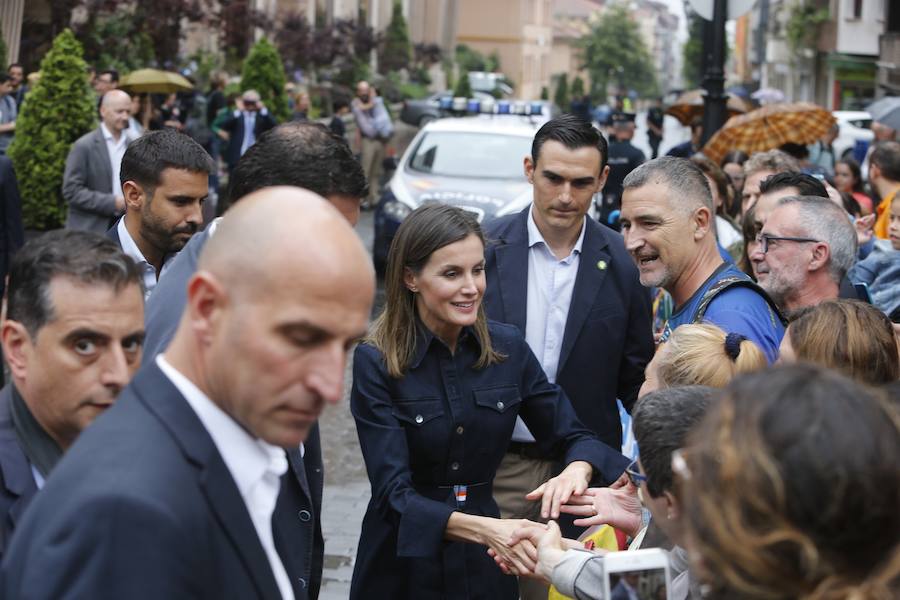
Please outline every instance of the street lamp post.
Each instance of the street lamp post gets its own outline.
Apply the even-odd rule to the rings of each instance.
[[[706,68],[703,85],[706,91],[704,100],[705,108],[703,118],[703,128],[702,145],[726,122],[726,97],[724,91],[724,62],[725,34],[725,23],[727,16],[728,4],[727,0],[713,0],[713,18],[711,24],[711,35],[704,36],[704,47],[703,52]]]

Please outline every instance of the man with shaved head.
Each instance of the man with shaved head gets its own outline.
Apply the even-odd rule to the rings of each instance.
[[[125,201],[122,191],[119,175],[122,159],[130,139],[125,131],[129,123],[131,100],[128,94],[123,91],[114,89],[105,93],[100,102],[101,125],[78,139],[71,148],[67,158],[62,189],[64,198],[68,205],[66,228],[91,231],[104,234],[125,209]]]
[[[283,449],[298,447],[307,437],[325,404],[341,400],[347,349],[365,333],[376,281],[370,259],[351,226],[326,200],[298,188],[274,187],[251,194],[224,217],[200,257],[198,269],[187,284],[187,306],[171,346],[138,374],[107,414],[77,440],[24,517],[0,573],[0,597],[169,598],[311,598],[296,549],[302,542],[279,519],[282,514],[301,522],[311,516],[291,502],[296,494],[279,489],[294,482],[282,476],[290,467]]]
[[[630,173],[623,183],[622,230],[626,247],[637,265],[641,283],[647,287],[662,287],[671,294],[675,307],[666,325],[661,341],[665,341],[673,330],[683,324],[704,321],[712,322],[731,334],[732,347],[739,347],[740,339],[751,339],[764,351],[771,362],[776,359],[784,328],[777,308],[764,291],[731,263],[724,262],[717,249],[713,223],[715,213],[710,189],[701,170],[683,158],[663,157],[644,164]]]
[[[292,122],[280,125],[262,135],[259,140],[241,159],[230,177],[229,196],[235,210],[256,191],[271,186],[291,185],[305,188],[327,199],[350,224],[355,224],[359,217],[360,201],[367,193],[366,179],[362,169],[345,141],[320,124]],[[297,559],[306,565],[303,580],[311,598],[315,598],[320,584],[324,558],[324,544],[320,519],[324,471],[318,427],[312,429],[301,451],[297,446],[288,453],[293,477],[284,478],[290,486],[282,485],[283,492],[299,485],[299,497],[302,503],[303,518],[298,520],[296,512],[286,514],[281,529],[300,529],[293,536],[303,540],[306,546],[297,552]],[[173,337],[187,303],[188,282],[197,270],[199,257],[206,244],[216,237],[220,220],[216,220],[202,232],[196,235],[169,264],[147,302],[146,315],[145,364],[152,363],[155,356],[166,348]],[[256,269],[255,264],[245,268],[246,261],[234,264],[235,275],[244,276]],[[259,260],[256,251],[251,249],[246,255]]]

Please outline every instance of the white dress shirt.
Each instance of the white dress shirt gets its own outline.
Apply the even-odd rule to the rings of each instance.
[[[534,220],[532,205],[527,222],[529,253],[528,263],[526,329],[525,335],[527,343],[541,364],[550,383],[555,382],[559,364],[560,353],[579,264],[579,260],[586,229],[583,221],[581,232],[571,253],[563,259],[557,259],[544,239]],[[522,420],[518,417],[512,440],[519,442],[531,442],[535,441]]]
[[[280,477],[287,471],[288,465],[285,451],[251,436],[226,413],[215,404],[186,377],[179,372],[161,354],[156,357],[157,365],[186,399],[211,437],[240,492],[269,562],[282,597],[286,600],[294,600],[293,589],[286,571],[275,547],[272,526],[272,516],[280,489]]]
[[[117,231],[120,241],[121,248],[126,255],[132,258],[141,270],[144,287],[144,297],[145,301],[157,284],[158,279],[155,267],[147,261],[129,233],[125,225],[125,218],[120,218],[117,224]],[[163,267],[163,272],[167,263]]]
[[[247,150],[251,146],[255,143],[255,129],[256,111],[243,111],[242,116],[244,120],[244,134],[240,153],[241,157]]]
[[[120,169],[122,160],[129,140],[124,131],[120,133],[118,141],[116,141],[111,133],[104,123],[101,123],[100,128],[105,140],[109,156],[112,175],[112,194],[116,196],[122,196],[122,192],[120,180]]]

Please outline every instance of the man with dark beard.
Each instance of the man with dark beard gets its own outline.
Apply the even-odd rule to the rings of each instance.
[[[145,297],[153,290],[168,260],[180,251],[203,223],[201,208],[208,194],[208,177],[214,166],[212,159],[200,145],[186,135],[167,129],[142,136],[129,145],[122,160],[120,178],[127,212],[106,234],[118,242],[125,253],[133,259],[142,271]]]

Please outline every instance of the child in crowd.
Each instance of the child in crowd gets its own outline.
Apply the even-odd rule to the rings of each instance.
[[[855,283],[865,283],[868,287],[872,303],[887,314],[896,322],[900,315],[900,194],[897,194],[892,202],[889,225],[889,236],[890,246],[886,247],[876,243],[875,248],[869,256],[852,267],[848,274],[848,278]]]

